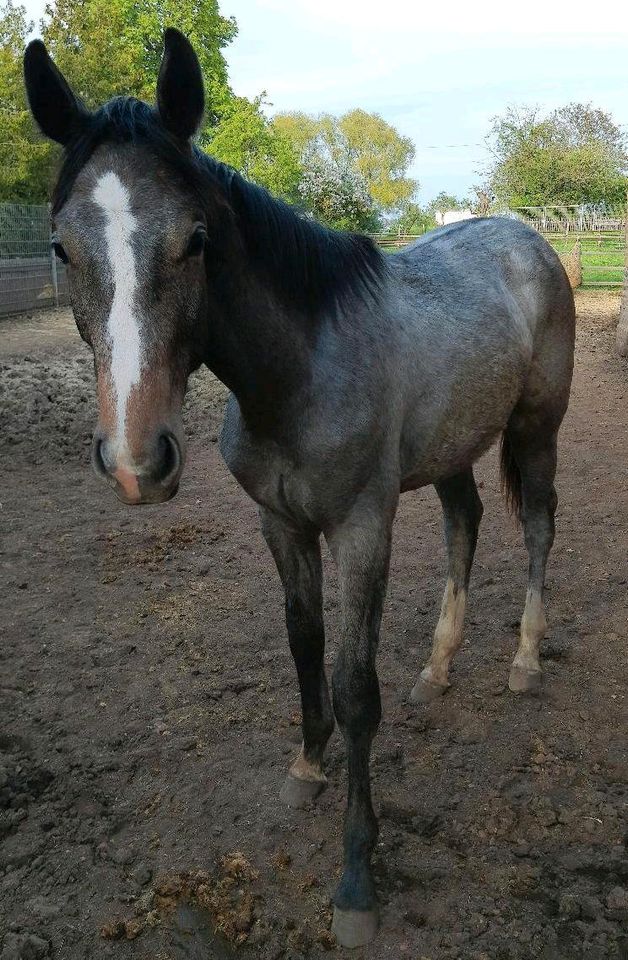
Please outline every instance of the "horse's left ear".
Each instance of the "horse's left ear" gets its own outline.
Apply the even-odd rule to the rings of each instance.
[[[204,109],[204,92],[201,68],[195,52],[188,39],[176,29],[168,28],[164,36],[164,53],[160,68],[157,84],[157,105],[160,117],[167,129],[179,139],[187,140],[193,136],[201,122]]]

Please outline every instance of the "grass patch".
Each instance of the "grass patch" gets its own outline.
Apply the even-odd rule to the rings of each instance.
[[[605,285],[611,287],[623,281],[624,261],[624,239],[623,234],[618,233],[614,235],[598,237],[589,235],[580,237],[576,234],[567,237],[563,236],[551,236],[546,237],[556,251],[560,254],[571,252],[577,240],[580,240],[581,247],[583,274],[583,287]]]

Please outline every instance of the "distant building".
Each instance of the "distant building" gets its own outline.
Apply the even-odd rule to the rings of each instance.
[[[436,210],[434,214],[437,225],[445,225],[476,217],[469,208],[461,210],[452,210],[444,211]]]

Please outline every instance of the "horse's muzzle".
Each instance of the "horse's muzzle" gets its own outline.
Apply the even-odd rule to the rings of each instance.
[[[184,462],[184,458],[180,443],[174,433],[169,430],[162,430],[156,435],[150,455],[145,462],[139,465],[121,461],[113,447],[100,430],[95,433],[92,444],[91,457],[95,473],[113,487],[119,499],[128,505],[153,504],[167,501],[177,493]]]

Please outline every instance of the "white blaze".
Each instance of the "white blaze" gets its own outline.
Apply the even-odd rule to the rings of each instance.
[[[93,196],[95,202],[102,210],[106,219],[105,233],[109,265],[114,287],[114,293],[107,325],[111,349],[111,378],[116,396],[116,436],[111,440],[118,459],[131,460],[127,447],[125,426],[128,400],[132,389],[140,380],[142,361],[140,330],[135,311],[135,295],[137,284],[137,274],[131,238],[138,225],[131,211],[129,192],[115,173],[109,172],[100,177],[94,189]]]

